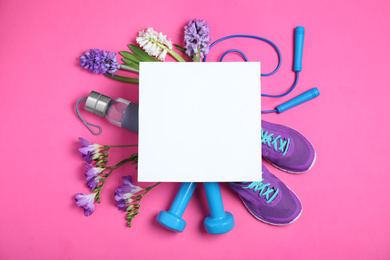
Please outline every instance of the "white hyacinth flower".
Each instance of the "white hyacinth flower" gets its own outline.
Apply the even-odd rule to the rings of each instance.
[[[158,33],[152,29],[154,28],[148,28],[147,30],[139,32],[139,36],[136,38],[136,42],[140,45],[140,47],[144,49],[146,53],[157,58],[158,60],[163,61],[164,61],[168,51],[172,51],[172,41],[167,39],[167,36],[160,33],[162,32]]]

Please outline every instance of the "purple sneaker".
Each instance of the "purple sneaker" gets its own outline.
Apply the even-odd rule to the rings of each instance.
[[[262,168],[263,172],[263,182],[248,182],[238,183],[232,182],[227,184],[237,192],[246,207],[255,218],[269,224],[276,225],[286,225],[291,223],[298,219],[302,211],[302,205],[298,197],[283,183],[275,176],[267,170],[267,169],[263,164]]]
[[[316,157],[315,151],[312,145],[302,134],[291,128],[281,125],[270,123],[262,120],[262,127],[261,131],[262,141],[262,156],[273,165],[281,170],[293,173],[302,173],[311,169],[314,164]]]

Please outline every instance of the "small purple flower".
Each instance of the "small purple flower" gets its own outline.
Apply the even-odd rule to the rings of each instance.
[[[83,146],[79,148],[79,150],[82,154],[83,155],[83,159],[88,163],[91,163],[93,159],[94,160],[97,160],[100,156],[100,151],[103,146],[98,144],[89,143],[88,141],[83,138],[79,137],[79,141],[81,142]]]
[[[201,58],[208,54],[209,50],[209,46],[211,41],[209,25],[203,20],[194,19],[187,24],[184,28],[185,29],[184,36],[184,40],[186,44],[185,48],[186,50],[186,54],[193,59],[197,56]],[[199,51],[200,49],[200,53],[198,53]]]
[[[123,176],[122,179],[123,185],[120,186],[115,189],[115,194],[116,206],[117,206],[119,210],[123,210],[125,208],[127,204],[131,203],[134,200],[130,198],[138,192],[144,189],[136,185],[132,182],[132,180],[131,176]]]
[[[84,67],[84,69],[89,69],[89,71],[96,74],[100,73],[104,74],[107,73],[111,75],[113,75],[120,67],[116,58],[116,53],[110,53],[107,51],[96,49],[92,49],[89,51],[85,51],[85,56],[80,56],[80,66]]]
[[[97,176],[93,178],[92,177],[89,181],[88,179],[87,186],[88,187],[92,190],[96,189],[97,186],[101,179],[101,176]]]
[[[94,178],[100,174],[105,168],[95,167],[93,167],[85,163],[84,164],[87,168],[86,173],[85,171],[85,175],[87,180],[88,181]]]
[[[86,195],[79,193],[75,195],[76,205],[80,207],[84,208],[84,212],[85,216],[89,216],[94,212],[95,208],[94,202],[95,200],[96,193],[88,194]]]
[[[93,190],[96,188],[101,179],[101,176],[98,175],[103,172],[105,169],[106,168],[94,167],[93,167],[85,163],[84,164],[87,168],[85,174],[87,181],[87,186]]]

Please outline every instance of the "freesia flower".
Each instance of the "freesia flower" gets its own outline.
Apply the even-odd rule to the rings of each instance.
[[[103,147],[102,145],[91,143],[89,143],[86,139],[79,137],[79,141],[81,142],[83,146],[79,148],[79,151],[83,154],[83,158],[87,163],[91,163],[93,161],[91,160],[95,160],[99,159],[100,155],[101,148]]]
[[[102,172],[105,168],[95,167],[93,167],[85,163],[84,164],[87,168],[86,173],[85,171],[85,175],[87,180],[88,181],[94,178]]]
[[[132,180],[131,176],[123,176],[122,179],[123,185],[120,186],[115,189],[115,194],[116,206],[117,206],[119,210],[123,210],[126,206],[127,205],[133,201],[132,196],[138,192],[144,189],[136,185],[132,182]]]
[[[96,193],[93,193],[85,195],[80,193],[79,193],[75,195],[76,205],[80,207],[84,208],[84,212],[85,216],[89,216],[94,212],[95,208],[94,202],[95,200]]]
[[[101,179],[101,176],[98,175],[103,172],[105,169],[106,168],[97,167],[93,167],[85,163],[84,164],[87,168],[85,174],[87,181],[87,186],[93,190],[96,188]]]
[[[172,41],[167,39],[167,36],[160,33],[162,32],[158,33],[152,29],[154,28],[148,28],[147,30],[141,31],[140,30],[139,35],[136,39],[136,41],[140,46],[142,48],[151,56],[153,56],[160,60],[160,61],[164,61],[167,54],[168,50],[172,50]]]
[[[118,62],[116,58],[116,53],[111,53],[108,51],[101,50],[97,49],[92,49],[89,51],[90,50],[85,51],[85,56],[80,56],[80,66],[84,67],[84,69],[89,69],[90,72],[97,74],[101,73],[104,74],[106,73],[112,75],[120,68],[120,64],[118,64]]]
[[[93,178],[92,177],[89,181],[88,179],[87,186],[88,187],[92,190],[96,189],[96,188],[102,177],[101,176],[97,176]]]
[[[186,53],[189,57],[193,58],[194,61],[198,61],[206,55],[208,54],[209,50],[209,46],[211,41],[210,34],[210,29],[208,24],[203,20],[194,19],[189,22],[185,27],[184,37]]]

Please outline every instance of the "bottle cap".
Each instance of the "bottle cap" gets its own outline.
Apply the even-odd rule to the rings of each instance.
[[[92,91],[89,95],[86,101],[85,106],[85,110],[100,116],[104,118],[111,101],[113,99],[109,97],[95,91]]]

